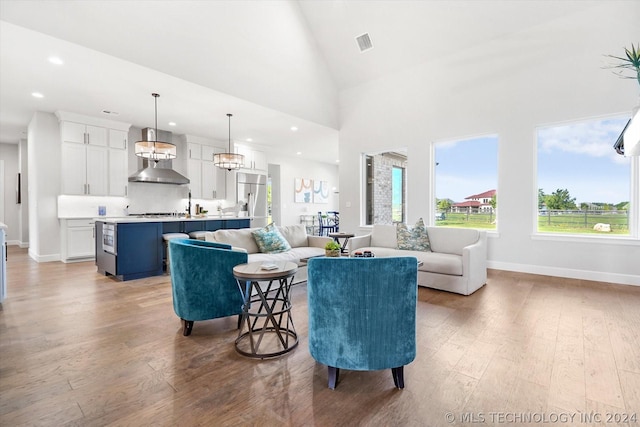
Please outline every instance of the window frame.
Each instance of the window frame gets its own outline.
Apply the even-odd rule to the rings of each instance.
[[[432,166],[430,176],[430,193],[432,196],[429,202],[429,219],[427,224],[433,226],[438,226],[435,220],[435,215],[438,210],[436,191],[436,170],[438,165],[436,161],[436,144],[449,143],[492,137],[496,137],[496,181],[495,188],[497,197],[499,192],[500,174],[500,149],[501,137],[498,132],[488,132],[464,136],[449,138],[430,142],[430,156]],[[499,235],[500,222],[496,221],[495,228],[458,227],[455,228],[466,228],[486,231],[488,235]],[[496,206],[495,213],[495,217],[497,221],[498,208]]]
[[[595,241],[606,244],[626,244],[635,245],[640,243],[639,229],[640,225],[640,156],[630,157],[630,166],[629,177],[630,181],[629,194],[630,209],[628,214],[629,218],[629,235],[604,235],[581,233],[544,232],[538,231],[538,200],[539,178],[538,170],[539,160],[539,148],[538,133],[539,129],[557,126],[562,126],[593,121],[630,117],[629,111],[620,113],[592,116],[555,122],[543,123],[534,126],[532,133],[533,168],[535,175],[532,192],[532,232],[531,236],[533,240],[539,240],[573,242]],[[614,151],[613,145],[616,141],[611,141],[611,150]]]
[[[360,222],[360,228],[371,228],[375,223],[375,218],[372,218],[372,223],[367,225],[367,196],[369,189],[367,186],[368,169],[367,164],[367,158],[372,157],[386,153],[399,153],[405,156],[407,164],[403,169],[404,188],[403,193],[404,202],[403,209],[403,221],[406,221],[408,200],[408,172],[408,147],[398,147],[394,148],[391,148],[379,150],[362,152],[360,154]]]

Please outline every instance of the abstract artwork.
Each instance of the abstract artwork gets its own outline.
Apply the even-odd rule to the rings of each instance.
[[[313,180],[309,179],[299,178],[295,178],[294,183],[294,202],[299,203],[312,203]]]
[[[313,199],[314,203],[328,203],[329,195],[329,190],[328,183],[329,182],[325,181],[318,180],[313,182]]]

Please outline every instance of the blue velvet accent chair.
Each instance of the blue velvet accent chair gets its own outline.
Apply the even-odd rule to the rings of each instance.
[[[233,267],[239,264],[246,263],[248,258],[246,253],[232,250],[230,245],[187,239],[174,239],[169,242],[170,258],[170,269],[172,286],[174,311],[180,317],[184,324],[183,336],[191,335],[194,321],[200,321],[242,314],[243,299],[233,274]]]
[[[391,369],[396,388],[404,388],[404,366],[415,360],[416,350],[417,259],[413,257],[343,258],[318,257],[309,260],[307,286],[309,321],[308,328],[310,353],[317,362],[328,366],[329,388],[334,389],[338,381],[340,369],[365,371]]]

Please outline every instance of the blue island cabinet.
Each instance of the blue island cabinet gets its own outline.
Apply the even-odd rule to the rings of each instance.
[[[162,244],[158,244],[162,241],[162,223],[156,222],[149,223],[118,223],[115,230],[115,252],[105,251],[100,241],[96,238],[96,263],[100,274],[111,275],[122,281],[160,275],[163,274]],[[101,236],[104,223],[96,221],[96,235]]]

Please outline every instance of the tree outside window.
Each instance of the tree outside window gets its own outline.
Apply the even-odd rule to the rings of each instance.
[[[630,230],[631,178],[631,160],[617,154],[612,147],[630,117],[601,118],[550,126],[540,127],[536,130],[538,155],[538,212],[537,231],[544,233],[597,234],[607,233],[611,234],[628,235]]]

